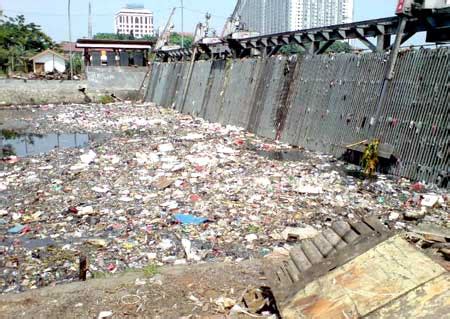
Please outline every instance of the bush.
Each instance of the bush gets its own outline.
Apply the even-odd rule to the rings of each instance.
[[[102,104],[107,104],[112,103],[114,102],[114,98],[112,96],[108,95],[103,95],[105,96],[100,96],[99,101]]]

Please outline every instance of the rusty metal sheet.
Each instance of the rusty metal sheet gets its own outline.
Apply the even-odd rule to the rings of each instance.
[[[229,60],[223,68],[223,62],[197,61],[187,91],[186,107],[182,111],[181,104],[190,62],[180,62],[181,66],[165,63],[155,64],[149,80],[147,99],[163,106],[176,106],[176,110],[201,116],[223,124],[239,126],[259,135],[271,138],[280,138],[282,142],[304,147],[313,151],[330,153],[339,157],[346,151],[345,146],[369,139],[368,133],[381,90],[386,66],[387,53],[370,53],[359,55],[350,54],[305,56],[290,62],[278,57],[258,59]],[[430,50],[407,50],[400,54],[386,101],[381,109],[379,126],[376,132],[382,143],[391,146],[391,150],[382,156],[390,157],[391,152],[396,159],[386,171],[395,175],[438,184],[444,186],[449,173],[448,135],[449,105],[448,67],[450,56],[448,47]]]
[[[281,309],[283,318],[291,319],[306,318],[353,318],[364,317],[389,303],[432,280],[446,273],[445,269],[417,250],[398,235],[382,243],[344,265],[336,269],[324,276],[308,284],[305,288],[301,290]]]

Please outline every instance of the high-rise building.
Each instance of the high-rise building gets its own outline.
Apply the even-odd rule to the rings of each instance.
[[[241,21],[246,24],[250,31],[256,31],[262,34],[266,34],[304,29],[337,24],[348,23],[353,22],[353,0],[239,0],[236,8],[237,14],[241,17]]]
[[[149,10],[145,9],[143,5],[127,5],[126,8],[121,9],[115,16],[115,29],[116,33],[128,35],[132,34],[138,38],[142,37],[146,35],[154,36],[154,20],[153,13]]]

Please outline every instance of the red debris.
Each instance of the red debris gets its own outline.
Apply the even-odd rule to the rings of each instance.
[[[422,183],[418,182],[416,183],[411,185],[411,190],[418,192],[420,192],[424,190],[424,185]]]
[[[192,194],[190,197],[190,200],[193,202],[197,202],[201,200],[201,197],[200,196],[196,194]]]

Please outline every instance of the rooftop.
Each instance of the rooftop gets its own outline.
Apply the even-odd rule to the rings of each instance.
[[[78,39],[76,45],[77,48],[90,48],[113,49],[150,49],[153,44],[153,41],[135,40],[120,40],[98,39]]]
[[[143,5],[127,5],[126,7],[121,9],[117,14],[124,13],[131,13],[152,14],[152,10],[151,12],[148,8],[147,10]]]
[[[30,58],[30,60],[35,60],[45,55],[48,55],[60,57],[60,58],[64,59],[64,57],[60,54],[55,52],[55,51],[48,49],[37,54]]]
[[[144,5],[142,4],[127,4],[125,8],[128,9],[144,9]]]

